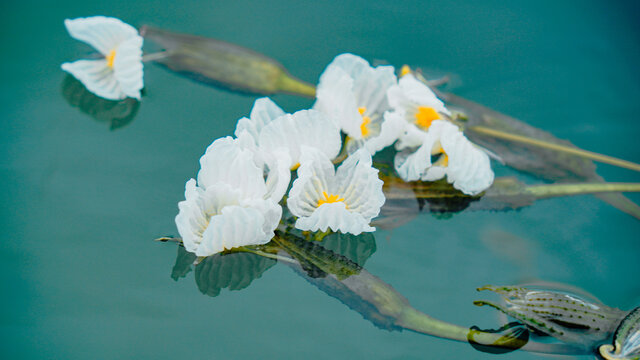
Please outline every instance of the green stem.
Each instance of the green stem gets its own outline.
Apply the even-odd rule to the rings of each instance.
[[[611,192],[640,192],[640,183],[583,183],[579,184],[560,184],[538,185],[527,186],[525,189],[526,193],[530,194],[538,198],[543,198],[574,195],[600,193]]]
[[[503,139],[527,144],[556,151],[564,152],[570,154],[600,162],[628,169],[636,171],[640,171],[640,164],[593,152],[572,147],[558,144],[501,131],[484,126],[477,125],[469,127],[466,129],[479,133]]]
[[[470,329],[438,320],[427,315],[407,305],[403,310],[398,319],[397,324],[406,329],[420,333],[463,342],[468,342],[468,335]],[[528,342],[521,350],[538,353],[559,354],[581,354],[588,352],[567,344],[548,344],[536,342]],[[474,335],[474,340],[482,344],[492,344],[498,342],[502,335],[488,332],[476,331]]]

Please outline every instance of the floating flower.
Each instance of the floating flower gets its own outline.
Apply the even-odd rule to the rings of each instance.
[[[341,128],[348,136],[346,145],[348,153],[352,153],[363,146],[372,154],[394,143],[402,131],[402,123],[395,117],[390,118],[384,114],[389,108],[386,92],[397,80],[392,66],[380,66],[373,69],[366,60],[352,54],[343,54],[336,57],[327,67],[321,76],[317,91],[317,99],[314,109],[324,112],[337,121]]]
[[[65,26],[71,36],[92,46],[103,55],[104,59],[88,60],[80,60],[70,63],[62,63],[62,69],[81,81],[88,90],[101,97],[111,100],[119,100],[129,97],[140,99],[143,82],[142,48],[143,40],[135,28],[115,18],[99,16],[85,18],[65,19]]]
[[[475,195],[487,189],[493,182],[494,176],[488,155],[470,142],[457,127],[445,121],[437,120],[431,124],[428,133],[417,130],[409,130],[414,132],[419,131],[422,137],[421,141],[422,145],[414,152],[409,149],[399,152],[396,156],[394,162],[395,168],[400,177],[406,181],[434,181],[446,177],[448,182],[453,184],[455,188],[469,195]]]
[[[410,73],[405,75],[399,80],[398,84],[390,87],[387,92],[388,100],[390,105],[393,110],[392,115],[401,118],[405,121],[405,126],[406,132],[401,138],[401,142],[406,146],[419,146],[421,138],[419,132],[411,131],[416,128],[423,131],[428,131],[435,120],[447,120],[451,114],[444,104],[431,90],[427,85],[417,79]]]
[[[270,153],[286,152],[290,157],[290,168],[294,171],[299,165],[305,149],[315,149],[321,152],[330,160],[337,156],[342,146],[340,130],[334,122],[323,113],[315,110],[302,110],[292,114],[286,114],[277,118],[263,127],[258,140],[258,148],[262,151]]]
[[[186,183],[185,200],[179,203],[179,213],[176,217],[176,224],[186,249],[200,256],[208,256],[222,251],[241,246],[263,244],[270,241],[281,218],[282,208],[269,196],[263,176],[263,170],[255,164],[252,151],[242,148],[238,140],[227,137],[214,141],[200,160],[201,169],[197,176],[198,180],[191,179]]]
[[[292,214],[299,217],[295,225],[297,229],[315,231],[325,231],[329,228],[333,231],[337,231],[357,235],[363,232],[376,231],[369,224],[372,218],[378,215],[381,207],[385,200],[382,190],[383,183],[377,176],[378,170],[372,167],[372,161],[371,156],[366,150],[362,149],[349,156],[336,170],[330,160],[321,152],[310,148],[303,152],[301,165],[298,171],[298,178],[294,181],[287,200],[288,207]]]

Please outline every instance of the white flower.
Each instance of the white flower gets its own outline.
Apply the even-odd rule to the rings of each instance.
[[[234,134],[236,137],[240,137],[242,133],[246,131],[251,137],[256,145],[262,130],[267,124],[279,117],[285,115],[285,112],[276,104],[270,99],[266,97],[256,99],[250,114],[250,118],[244,117],[238,120]]]
[[[414,153],[409,149],[405,149],[397,154],[394,161],[396,170],[400,177],[406,181],[414,181],[419,180],[432,181],[447,177],[447,181],[457,189],[468,195],[476,195],[491,186],[494,176],[488,155],[469,141],[456,126],[441,120],[437,120],[432,123],[428,132],[422,134],[422,144]],[[432,165],[432,156],[437,158]]]
[[[333,165],[325,155],[318,151],[310,150],[303,152],[301,165],[298,171],[298,178],[294,181],[287,200],[288,207],[292,214],[299,217],[295,225],[297,229],[315,231],[325,231],[329,228],[333,231],[339,231],[356,235],[365,232],[375,231],[375,228],[370,226],[371,219],[378,215],[381,207],[384,203],[385,199],[382,189],[383,182],[377,176],[378,170],[372,167],[371,155],[364,149],[359,150],[347,158],[336,171]]]
[[[119,100],[130,97],[140,100],[141,96],[140,91],[143,86],[142,46],[143,40],[135,28],[115,18],[99,16],[85,18],[65,19],[65,25],[69,33],[73,38],[85,42],[93,47],[103,55],[104,59],[88,60],[80,60],[70,63],[62,63],[62,69],[77,78],[90,91],[98,96],[111,100]]]
[[[279,201],[287,190],[291,177],[291,170],[295,170],[299,165],[302,145],[315,148],[321,151],[331,159],[335,158],[338,154],[342,145],[340,131],[333,121],[324,114],[314,110],[307,110],[299,111],[293,114],[287,114],[269,98],[260,98],[255,101],[249,118],[244,117],[238,120],[235,132],[241,146],[254,152],[254,159],[267,175],[266,181],[268,192],[275,201]]]
[[[252,151],[241,148],[237,140],[228,137],[214,140],[200,160],[201,169],[198,175],[198,181],[191,179],[186,183],[185,200],[179,203],[179,212],[175,220],[185,248],[199,256],[208,256],[229,249],[241,246],[263,244],[270,241],[282,215],[282,208],[269,196],[267,186],[263,178],[263,171],[255,163]]]
[[[313,108],[327,114],[335,120],[348,137],[346,146],[348,153],[352,153],[363,146],[372,154],[390,145],[397,139],[401,132],[401,125],[396,118],[389,118],[383,114],[390,108],[386,96],[387,89],[395,84],[397,80],[392,66],[380,66],[373,69],[366,60],[352,54],[343,54],[336,57],[327,67],[321,76],[317,91],[317,100]]]
[[[290,168],[294,169],[298,167],[305,148],[310,149],[315,149],[321,152],[329,159],[334,159],[338,154],[342,145],[340,130],[333,121],[321,112],[313,110],[302,110],[292,114],[286,114],[277,118],[263,127],[258,140],[258,148],[262,151],[269,153],[286,152],[290,157]]]
[[[427,132],[435,120],[446,120],[451,114],[442,101],[438,99],[431,89],[425,84],[417,79],[411,74],[407,74],[400,79],[398,84],[390,87],[387,92],[388,100],[390,105],[393,109],[392,115],[400,118],[405,121],[405,134],[402,135],[398,144],[400,148],[407,147],[420,146],[422,135],[418,132],[414,131],[416,128]]]

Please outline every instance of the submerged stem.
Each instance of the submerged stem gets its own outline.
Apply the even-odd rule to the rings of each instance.
[[[538,198],[544,198],[562,196],[611,192],[640,192],[640,183],[582,183],[580,184],[560,184],[538,185],[528,186],[524,189],[527,193],[533,195]]]
[[[640,171],[640,164],[597,153],[572,147],[549,142],[524,136],[509,133],[483,126],[477,125],[466,128],[469,130],[502,139],[523,143],[548,149],[563,152],[585,158],[620,167],[636,171]]]
[[[161,51],[153,53],[145,54],[142,57],[142,61],[145,62],[152,62],[154,61],[163,59],[172,55],[174,53],[171,51],[166,50],[168,51]]]

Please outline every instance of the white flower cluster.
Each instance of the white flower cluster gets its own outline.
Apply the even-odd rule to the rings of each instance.
[[[291,171],[297,170],[297,178],[293,181],[286,200],[289,211],[296,217],[295,227],[302,230],[315,231],[336,231],[357,234],[376,230],[369,224],[378,214],[385,200],[377,170],[372,165],[372,154],[394,144],[399,151],[395,159],[396,172],[406,181],[447,179],[454,187],[474,196],[491,185],[493,178],[488,156],[467,140],[459,129],[448,120],[450,113],[427,86],[410,75],[403,76],[398,83],[392,66],[371,67],[364,59],[351,54],[344,54],[337,57],[322,74],[313,109],[287,114],[267,97],[256,100],[249,118],[242,118],[238,121],[233,139],[229,137],[216,140],[200,160],[201,166],[197,182],[191,178],[186,186],[186,200],[181,202],[176,222],[186,248],[200,256],[205,256],[238,246],[268,243],[280,221],[282,210],[279,204],[290,184]],[[333,163],[343,147],[348,156],[336,170]],[[343,146],[341,132],[347,135]]]
[[[366,60],[351,54],[342,54],[335,58],[321,76],[317,91],[317,100],[312,109],[287,114],[267,97],[256,100],[249,118],[240,118],[234,136],[214,140],[200,160],[201,168],[197,176],[186,183],[185,200],[180,203],[176,223],[186,249],[200,256],[207,256],[240,246],[264,244],[270,241],[282,217],[281,201],[291,185],[286,201],[289,211],[296,217],[295,228],[307,231],[336,231],[357,234],[376,230],[369,224],[379,213],[385,199],[377,170],[372,165],[372,155],[394,144],[398,152],[394,160],[396,172],[405,181],[432,181],[444,178],[456,188],[468,195],[479,194],[491,185],[494,177],[487,154],[470,142],[450,120],[450,112],[427,86],[409,73],[398,81],[393,66],[371,67]],[[130,97],[139,99],[143,85],[142,40],[136,29],[114,18],[98,16],[64,21],[71,36],[95,47],[105,58],[63,64],[62,69],[70,73],[98,96],[115,100]],[[347,157],[338,168],[333,167],[342,148]],[[291,171],[296,171],[298,177],[291,183]],[[346,137],[343,145],[342,132]]]

